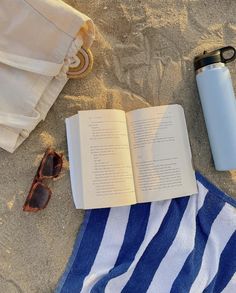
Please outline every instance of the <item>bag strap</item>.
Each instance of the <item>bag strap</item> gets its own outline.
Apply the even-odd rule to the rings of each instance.
[[[40,114],[39,113],[35,111],[36,116],[28,116],[17,114],[12,113],[8,113],[0,112],[0,125],[2,125],[13,128],[18,129],[22,129],[30,131],[34,128],[36,122],[38,122],[40,118]]]
[[[27,71],[40,74],[43,75],[50,76],[54,76],[58,75],[61,70],[63,63],[60,64],[42,60],[30,58],[29,57],[21,56],[13,54],[0,51],[0,62],[13,67]]]

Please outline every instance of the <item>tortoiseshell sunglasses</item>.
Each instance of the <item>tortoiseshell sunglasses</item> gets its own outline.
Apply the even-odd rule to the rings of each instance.
[[[34,212],[44,209],[47,205],[51,197],[51,189],[43,183],[43,179],[52,179],[58,177],[61,171],[63,163],[62,154],[58,154],[52,149],[48,149],[45,153],[42,159],[32,184],[30,190],[23,207],[23,211]]]

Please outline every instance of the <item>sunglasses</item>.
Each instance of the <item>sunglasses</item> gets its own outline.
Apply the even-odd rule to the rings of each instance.
[[[58,154],[52,149],[48,149],[45,153],[42,159],[34,179],[28,195],[25,202],[23,206],[23,211],[34,212],[44,209],[47,205],[51,197],[52,192],[50,188],[42,182],[45,179],[52,179],[58,177],[61,171],[63,163],[62,154]]]

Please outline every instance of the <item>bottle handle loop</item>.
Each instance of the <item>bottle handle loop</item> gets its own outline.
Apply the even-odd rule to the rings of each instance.
[[[221,58],[223,63],[228,63],[234,61],[236,58],[236,51],[234,47],[230,46],[227,46],[219,49]],[[227,52],[229,52],[232,51],[233,55],[229,57],[228,58],[224,57],[224,53]]]

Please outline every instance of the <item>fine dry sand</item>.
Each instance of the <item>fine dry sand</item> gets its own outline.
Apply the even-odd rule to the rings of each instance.
[[[13,155],[0,149],[0,292],[12,293],[16,292],[39,293],[52,292],[65,268],[68,258],[71,253],[74,241],[84,215],[83,211],[75,210],[72,200],[69,177],[69,170],[64,119],[82,109],[119,108],[126,110],[170,103],[181,103],[184,108],[190,137],[195,168],[201,172],[226,192],[236,197],[236,174],[232,172],[216,172],[214,169],[200,103],[196,88],[193,66],[193,59],[196,54],[225,45],[236,45],[236,2],[228,0],[224,1],[210,0],[178,0],[174,1],[150,0],[96,0],[66,0],[70,5],[90,16],[96,24],[96,40],[92,48],[95,60],[93,72],[86,79],[69,81],[45,119]],[[22,213],[22,206],[41,157],[47,146],[53,146],[65,155],[64,169],[59,179],[52,183],[53,194],[47,209],[35,214]],[[229,65],[235,89],[236,89],[236,63]]]

